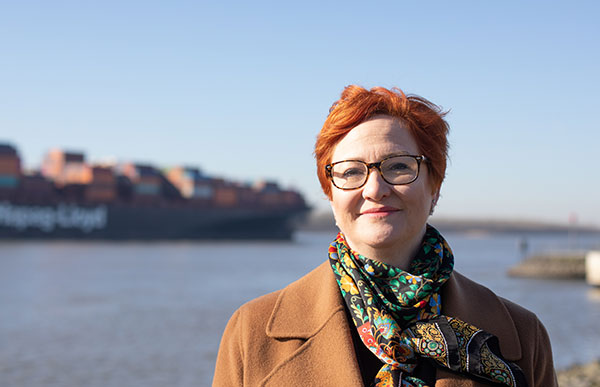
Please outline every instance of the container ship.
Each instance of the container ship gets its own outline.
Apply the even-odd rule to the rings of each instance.
[[[84,154],[56,149],[48,152],[39,170],[24,172],[17,148],[4,142],[0,146],[0,239],[89,239],[122,240],[221,239],[291,239],[294,226],[309,210],[300,192],[281,189],[277,183],[265,181],[252,184],[244,184],[205,175],[200,169],[192,167],[175,167],[165,170],[158,169],[151,165],[131,163],[91,164],[86,162]]]

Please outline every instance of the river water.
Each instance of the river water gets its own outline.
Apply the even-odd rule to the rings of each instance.
[[[241,304],[257,296],[280,288],[311,270],[325,260],[327,246],[333,237],[331,233],[300,232],[292,242],[166,242],[148,243],[126,242],[0,242],[0,385],[36,387],[73,386],[115,386],[210,386],[220,336],[229,317]],[[445,234],[456,255],[456,269],[505,297],[518,303],[537,313],[549,331],[557,369],[600,357],[600,290],[590,287],[582,281],[517,279],[506,277],[506,270],[521,258],[519,247],[522,235],[473,236]],[[531,252],[565,247],[569,244],[584,248],[600,246],[600,236],[579,237],[575,240],[559,235],[528,235],[527,240]]]

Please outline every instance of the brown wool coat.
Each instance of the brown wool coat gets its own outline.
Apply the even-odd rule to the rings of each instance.
[[[231,318],[224,332],[218,355],[213,383],[215,387],[238,386],[363,386],[362,380],[341,295],[329,264],[325,262],[307,275],[283,289],[266,295],[249,302],[237,310]],[[488,289],[455,272],[443,287],[442,294],[442,308],[445,315],[457,317],[497,336],[500,343],[501,352],[507,360],[514,361],[523,369],[530,387],[552,387],[557,385],[549,339],[544,327],[533,313],[511,302],[497,296]],[[436,372],[436,386],[483,386],[468,378],[439,369]]]

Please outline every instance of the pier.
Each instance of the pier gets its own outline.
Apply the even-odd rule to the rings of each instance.
[[[591,250],[593,251],[578,251],[556,252],[540,253],[527,257],[516,265],[512,266],[508,271],[508,276],[532,278],[561,279],[585,280],[591,285],[600,286],[600,251]]]

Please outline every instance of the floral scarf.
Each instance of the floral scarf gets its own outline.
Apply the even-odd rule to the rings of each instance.
[[[497,338],[492,335],[458,319],[441,314],[441,302],[440,289],[450,276],[453,270],[454,261],[452,252],[448,244],[435,228],[428,225],[421,247],[408,272],[387,264],[364,257],[349,248],[341,232],[329,247],[330,263],[344,299],[363,344],[384,363],[372,385],[379,387],[411,386],[427,387],[424,381],[412,375],[419,361],[429,358],[435,365],[479,379],[514,387],[527,386],[524,375],[518,366],[503,359],[500,353]]]

